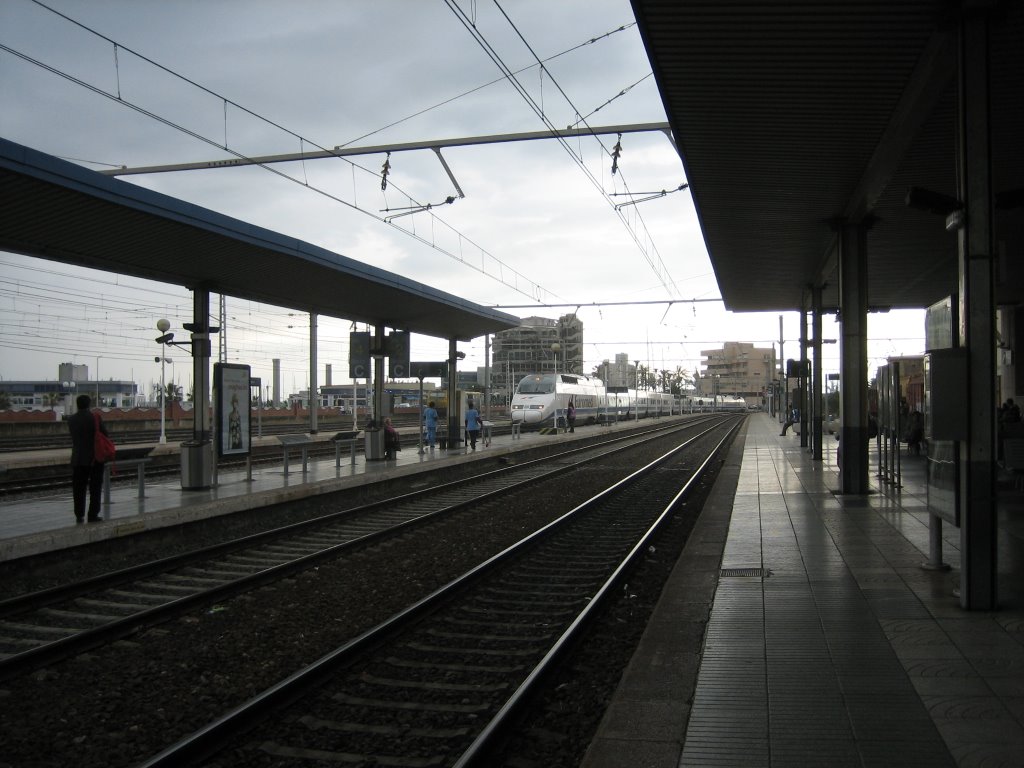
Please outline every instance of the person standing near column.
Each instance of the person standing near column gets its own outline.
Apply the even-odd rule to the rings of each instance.
[[[437,424],[438,420],[438,414],[436,410],[434,401],[430,401],[427,407],[423,412],[423,419],[426,429],[426,442],[431,451],[435,448]]]
[[[477,440],[479,436],[481,427],[479,411],[476,409],[472,400],[467,403],[468,406],[465,415],[465,422],[466,438],[472,448],[470,449],[475,451]]]
[[[82,523],[86,518],[86,496],[88,492],[88,522],[101,522],[100,511],[101,495],[105,464],[94,461],[94,443],[96,429],[108,434],[100,416],[92,412],[90,406],[91,402],[89,394],[82,394],[76,398],[77,412],[67,419],[72,441],[71,463],[73,470],[72,486],[74,514],[77,522]]]

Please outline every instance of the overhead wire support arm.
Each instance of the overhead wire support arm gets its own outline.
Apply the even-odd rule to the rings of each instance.
[[[438,145],[430,148],[434,151],[456,190],[460,199],[466,197],[454,176],[449,166],[441,153],[441,149]]]
[[[662,190],[658,192],[626,193],[610,193],[609,196],[612,197],[624,195],[646,195],[646,197],[639,198],[615,205],[615,209],[618,210],[624,207],[660,198],[681,190],[688,188],[688,183],[684,183],[672,190]]]
[[[434,204],[429,203],[427,204],[397,208],[392,208],[378,209],[383,213],[387,213],[391,211],[402,211],[385,217],[385,223],[389,223],[394,219],[422,212],[430,211],[435,207],[441,205],[449,205],[455,202],[456,198],[453,196],[448,196],[444,201]]]

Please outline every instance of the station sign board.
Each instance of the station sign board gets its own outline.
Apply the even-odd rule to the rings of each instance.
[[[410,376],[418,379],[431,378],[445,378],[448,374],[448,365],[447,361],[433,362],[413,362],[409,364],[410,368]]]

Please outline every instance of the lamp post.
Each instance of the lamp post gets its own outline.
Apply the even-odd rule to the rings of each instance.
[[[166,444],[166,431],[165,427],[166,415],[166,409],[165,405],[166,397],[165,370],[165,364],[167,359],[165,355],[166,344],[170,322],[166,319],[162,318],[157,321],[156,327],[161,334],[161,336],[158,340],[161,345],[161,354],[160,358],[161,366],[161,380],[160,403],[161,411],[159,444]]]
[[[559,362],[558,361],[558,354],[561,348],[559,342],[553,342],[550,347],[553,354],[554,366],[554,371],[557,375]]]
[[[70,381],[62,381],[62,390],[67,392],[64,402],[65,414],[72,413],[74,412],[75,404],[74,392],[76,387],[76,382],[72,380]]]
[[[639,410],[640,388],[640,364],[638,360],[634,362],[635,373],[634,406],[634,411],[635,421],[639,423]]]

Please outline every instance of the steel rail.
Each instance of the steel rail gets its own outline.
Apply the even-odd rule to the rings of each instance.
[[[425,616],[432,613],[504,564],[574,521],[587,510],[647,475],[685,448],[723,425],[718,423],[605,489],[600,493],[493,556],[386,620],[261,693],[140,764],[138,768],[161,768],[194,764],[210,757],[222,749],[229,740],[255,726],[267,717],[302,698],[363,656],[396,636]],[[468,760],[478,759],[567,647],[574,637],[593,615],[595,608],[583,612],[543,658],[542,669],[532,671],[497,714],[498,721],[474,740]],[[652,525],[613,571],[611,584],[606,583],[595,596],[604,600],[654,534],[656,526]],[[661,522],[692,484],[692,480],[673,496],[672,502],[657,517]],[[710,455],[698,471],[703,473],[710,461]],[[717,443],[713,456],[728,436]],[[732,425],[729,436],[735,431],[736,425]]]
[[[159,604],[53,639],[0,659],[1,681],[154,625],[190,609],[270,583],[355,548],[456,511],[496,495],[508,493],[523,484],[571,470],[583,464],[629,448],[650,435],[650,430],[579,447],[431,488],[423,489],[195,550],[103,574],[77,582],[0,601],[0,630],[30,635],[34,628],[12,619],[91,595],[102,595],[103,591],[177,571],[198,562],[221,561],[226,557],[252,552],[272,541],[276,543],[370,515],[384,515],[374,532],[349,536],[339,542],[249,573],[176,598],[169,597]],[[420,505],[429,500],[434,508],[424,514],[413,509],[397,524],[387,512],[400,505]],[[654,432],[684,429],[694,425],[694,421],[660,428]],[[464,489],[472,489],[472,494],[451,499]]]
[[[454,764],[452,768],[475,768],[485,764],[490,749],[511,727],[516,717],[528,703],[534,693],[551,673],[599,610],[603,608],[628,571],[647,548],[669,515],[689,492],[693,485],[702,478],[712,460],[717,456],[723,445],[734,436],[741,422],[737,422],[723,437],[658,516],[644,535],[634,546],[593,598],[559,638],[550,650],[485,727],[470,746]]]

